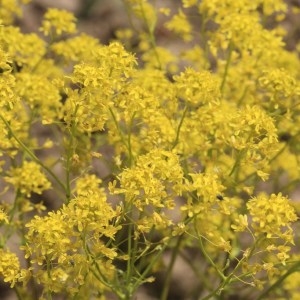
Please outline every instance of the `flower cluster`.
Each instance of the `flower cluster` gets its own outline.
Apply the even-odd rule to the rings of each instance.
[[[295,277],[299,267],[298,205],[289,199],[299,184],[300,167],[300,111],[299,107],[300,85],[300,62],[297,52],[285,48],[286,33],[280,22],[287,13],[293,13],[285,0],[265,0],[183,0],[157,7],[148,0],[124,0],[132,27],[117,31],[115,40],[104,45],[96,38],[77,31],[75,15],[67,11],[50,7],[45,13],[39,30],[44,34],[24,33],[14,22],[14,17],[21,14],[21,1],[4,1],[0,9],[0,133],[1,198],[0,203],[0,276],[16,290],[20,299],[31,298],[49,299],[55,295],[65,299],[104,299],[113,293],[118,299],[133,299],[140,286],[152,281],[157,272],[165,272],[160,294],[153,297],[167,300],[174,267],[179,262],[189,267],[195,285],[181,297],[185,298],[233,298],[233,286],[240,290],[242,299],[248,292],[251,299],[296,298],[300,293],[288,278]],[[9,250],[11,242],[19,243],[22,252],[17,255]],[[167,44],[155,36],[160,32],[170,39]]]
[[[292,228],[291,227],[292,222],[296,221],[297,217],[295,211],[291,205],[289,204],[288,199],[280,194],[277,195],[273,194],[269,197],[263,193],[252,199],[247,203],[247,207],[253,220],[253,226],[256,234],[266,234],[268,239],[280,238],[285,240],[285,241],[293,244]]]
[[[76,19],[73,14],[67,11],[59,10],[60,9],[50,8],[46,13],[41,27],[40,30],[42,32],[47,36],[51,35],[54,36],[59,36],[66,33],[75,33],[76,31]]]
[[[7,172],[7,176],[5,177],[5,181],[11,184],[24,196],[29,197],[33,193],[41,194],[44,191],[50,189],[51,185],[50,181],[49,181],[45,175],[41,170],[41,167],[37,163],[33,162],[24,161],[23,165],[20,167],[13,168]]]
[[[15,19],[16,16],[21,16],[22,14],[22,9],[20,5],[20,3],[28,3],[32,0],[20,0],[22,1],[16,0],[6,0],[8,1],[4,1],[1,3],[0,12],[0,16],[1,24],[9,25],[13,23]]]
[[[61,209],[55,212],[49,212],[47,216],[43,217],[37,216],[26,225],[28,232],[26,235],[26,244],[22,248],[25,252],[25,257],[30,258],[33,265],[44,266],[48,271],[46,278],[44,272],[40,271],[32,275],[37,280],[47,287],[51,292],[62,292],[68,285],[68,292],[72,295],[79,293],[83,293],[90,286],[97,286],[100,291],[106,288],[104,282],[108,285],[115,268],[112,264],[112,260],[117,256],[116,250],[106,246],[105,241],[108,238],[113,240],[115,235],[121,226],[113,226],[112,221],[116,216],[116,212],[112,208],[106,201],[106,197],[103,190],[98,187],[93,180],[93,176],[79,179],[77,188],[78,196],[71,200],[68,205],[64,205]],[[85,182],[94,182],[93,186],[84,187]],[[100,282],[93,283],[95,280]]]
[[[18,279],[18,277],[20,270],[20,263],[18,258],[16,254],[8,251],[3,250],[5,249],[0,249],[0,275],[4,278],[4,282],[9,282],[11,287],[14,287]]]
[[[120,188],[115,188],[116,182],[110,187],[112,193],[125,194],[125,201],[132,202],[140,211],[144,211],[145,207],[150,205],[154,208],[161,208],[165,207],[170,209],[174,207],[174,192],[180,194],[182,186],[183,173],[178,161],[176,154],[168,151],[162,151],[157,149],[137,158],[136,166],[130,169],[126,169],[119,175],[120,179]]]

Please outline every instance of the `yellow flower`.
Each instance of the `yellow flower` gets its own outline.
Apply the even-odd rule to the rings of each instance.
[[[54,8],[49,8],[44,16],[44,19],[40,28],[40,31],[44,33],[47,36],[51,35],[58,36],[59,36],[65,33],[75,33],[76,31],[76,23],[75,25],[76,20],[75,16],[71,13],[67,11]]]
[[[92,275],[96,273],[105,280],[112,277],[115,268],[111,262],[118,254],[114,247],[103,242],[103,238],[114,240],[117,231],[121,229],[121,226],[114,226],[112,223],[117,214],[107,202],[104,190],[97,186],[97,179],[92,175],[86,175],[85,179],[91,183],[95,179],[96,183],[91,186],[84,183],[84,178],[79,179],[78,186],[78,196],[55,212],[49,212],[47,216],[41,217],[35,216],[30,222],[26,224],[28,231],[26,235],[26,244],[20,248],[25,251],[25,257],[30,258],[33,265],[48,265],[47,270],[40,270],[34,274],[36,280],[45,285],[45,290],[49,289],[55,292],[63,291],[67,287],[68,292],[72,293],[79,290],[74,287],[79,284],[89,287],[96,285],[98,290],[102,289],[95,282],[95,277]],[[101,267],[105,265],[107,268]]]
[[[157,20],[156,12],[154,7],[150,3],[145,0],[125,0],[125,4],[126,2],[129,7],[130,5],[130,11],[132,11],[136,17],[142,20],[150,30],[151,31],[153,31],[155,27]]]
[[[23,194],[28,197],[30,197],[31,193],[35,193],[40,194],[44,191],[50,189],[51,185],[50,181],[47,178],[41,170],[41,167],[37,163],[33,162],[24,161],[23,165],[20,167],[13,168],[8,171],[8,176],[4,177],[5,181],[12,184],[16,190],[18,190]]]
[[[268,159],[272,158],[279,149],[279,145],[277,135],[277,129],[273,119],[262,109],[258,106],[251,106],[247,105],[244,109],[232,114],[229,126],[233,129],[232,134],[229,138],[228,143],[235,149],[239,151],[239,162],[245,167],[252,167],[263,180],[268,179]]]
[[[6,213],[6,211],[5,213],[1,207],[0,209],[0,223],[3,221],[8,224],[9,223],[8,216]]]
[[[210,203],[216,202],[217,198],[217,195],[221,195],[225,188],[220,182],[217,174],[209,173],[205,173],[203,174],[199,173],[197,174],[188,174],[192,177],[192,182],[188,188],[189,191],[196,191],[196,195],[200,199],[205,202],[212,202]]]
[[[144,207],[151,206],[158,208],[162,208],[165,207],[171,209],[174,207],[174,200],[172,196],[175,193],[181,193],[182,187],[183,172],[179,164],[178,158],[176,154],[171,152],[158,149],[154,149],[145,155],[138,156],[136,166],[129,169],[125,169],[119,176],[121,186],[118,188],[114,188],[114,185],[109,186],[112,193],[125,195],[125,201],[132,202],[139,210],[143,211]]]
[[[266,16],[269,16],[275,13],[276,12],[286,12],[288,8],[288,6],[286,2],[281,0],[275,0],[271,1],[267,0],[259,0],[258,3],[260,2],[262,4],[263,12]]]
[[[270,197],[265,194],[261,194],[255,197],[248,201],[247,206],[249,212],[252,217],[252,226],[254,229],[256,235],[261,234],[266,234],[268,239],[275,238],[279,237],[289,243],[293,243],[292,229],[291,224],[298,219],[294,209],[289,203],[289,200],[280,193],[277,195],[273,193]]]
[[[182,4],[184,8],[186,8],[194,6],[198,3],[198,0],[182,0]]]
[[[239,215],[237,219],[235,219],[235,222],[231,227],[234,231],[241,232],[245,231],[248,227],[248,219],[247,215]]]
[[[10,283],[10,287],[13,288],[16,282],[18,281],[20,269],[20,263],[16,254],[10,252],[0,248],[0,275],[4,277],[4,282],[8,282]]]
[[[173,74],[173,73],[177,72],[178,69],[177,64],[178,59],[174,53],[173,53],[168,49],[161,47],[158,46],[154,49],[148,49],[143,53],[142,58],[142,59],[145,63],[145,68],[158,69],[165,71],[168,71]]]
[[[89,61],[93,58],[93,54],[100,45],[99,40],[83,33],[78,36],[70,38],[69,39],[57,42],[51,45],[51,50],[53,50],[56,55],[63,58],[65,63],[73,62],[77,63],[81,61],[85,61],[85,62]]]
[[[70,90],[66,90],[67,98],[63,108],[64,114],[64,120],[71,128],[75,124],[78,131],[83,132],[91,132],[96,131],[103,130],[105,122],[108,118],[107,113],[107,109],[102,101],[106,99],[96,98],[94,94],[83,89],[79,91],[80,90]]]
[[[95,174],[89,175],[87,174],[82,177],[76,180],[76,191],[78,195],[86,195],[91,192],[94,191],[101,190],[100,187],[101,182],[102,184],[102,180],[94,175]]]
[[[0,43],[4,51],[6,51],[10,58],[13,58],[14,64],[15,62],[15,67],[29,67],[30,71],[34,67],[40,62],[46,51],[46,43],[34,33],[25,34],[21,33],[19,28],[10,26],[6,26],[0,29]]]
[[[19,98],[16,94],[14,90],[16,85],[16,80],[14,76],[9,73],[5,73],[0,75],[0,107],[1,109],[6,108],[4,109],[10,110],[14,106],[15,102],[19,100]]]
[[[60,113],[62,106],[61,101],[61,97],[59,91],[54,84],[53,84],[43,75],[37,75],[23,72],[17,75],[17,79],[16,94],[24,100],[33,111],[38,110],[43,120],[47,120],[48,124],[52,122]]]
[[[191,68],[187,68],[184,72],[182,72],[178,75],[174,76],[175,86],[178,91],[178,97],[182,97],[186,101],[191,104],[195,106],[206,104],[211,105],[216,104],[219,102],[221,94],[219,89],[220,83],[218,78],[208,71],[197,72]]]
[[[4,0],[6,1],[1,1],[0,12],[0,19],[5,25],[12,24],[14,21],[16,16],[20,17],[22,14],[22,8],[20,4],[20,1],[16,0]],[[27,4],[25,3],[29,3],[31,0],[22,0],[21,2]]]
[[[278,108],[278,106],[282,106],[287,107],[291,104],[292,99],[297,99],[300,95],[300,86],[294,77],[290,75],[287,71],[281,68],[282,69],[275,69],[265,70],[262,75],[259,79],[260,86],[264,89],[265,93],[266,100],[271,100],[269,101],[275,102],[275,108]]]
[[[0,47],[0,68],[2,72],[3,73],[7,71],[9,71],[13,68],[11,66],[12,62],[11,59],[10,59],[8,54]]]
[[[191,41],[193,37],[192,32],[192,27],[186,16],[182,11],[183,10],[179,10],[178,14],[173,15],[171,20],[169,21],[165,24],[166,28],[174,32],[184,39],[184,41]]]

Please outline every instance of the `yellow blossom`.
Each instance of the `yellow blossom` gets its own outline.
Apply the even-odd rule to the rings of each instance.
[[[172,19],[165,24],[166,28],[174,32],[184,39],[184,41],[191,41],[193,36],[192,35],[192,29],[191,25],[188,20],[186,16],[182,11],[183,10],[179,10],[178,14],[173,15]]]
[[[166,16],[169,16],[170,14],[170,9],[168,8],[161,8],[160,7],[159,12]]]
[[[0,106],[2,109],[5,108],[9,110],[13,107],[14,103],[19,100],[19,98],[14,91],[15,86],[16,84],[16,80],[14,76],[8,73],[5,73],[0,75]]]
[[[182,0],[182,4],[184,8],[186,8],[194,6],[198,3],[198,0]]]
[[[23,166],[14,168],[8,171],[8,176],[5,177],[5,181],[12,184],[16,190],[19,189],[20,193],[24,194],[25,196],[30,197],[31,193],[35,193],[40,194],[45,190],[49,190],[51,186],[50,182],[41,170],[41,167],[37,163],[33,162],[24,161]]]
[[[165,207],[170,209],[174,207],[174,199],[172,199],[172,190],[180,193],[182,186],[182,179],[183,175],[182,170],[179,164],[178,157],[172,152],[155,149],[147,154],[140,156],[137,160],[136,166],[130,169],[125,169],[119,176],[121,185],[118,189],[111,185],[111,192],[125,195],[125,201],[132,201],[135,206],[142,211],[145,207],[150,205],[154,207],[161,208]]]
[[[217,198],[217,195],[221,194],[225,187],[219,182],[217,174],[208,173],[204,174],[198,173],[200,174],[188,174],[191,176],[192,180],[190,187],[188,187],[189,191],[194,191],[195,189],[197,197],[201,198],[204,202],[215,202]]]
[[[3,74],[5,71],[9,71],[11,70],[11,66],[12,62],[11,59],[10,59],[8,54],[0,47],[0,67],[2,71]]]
[[[104,299],[111,296],[122,299],[133,298],[136,290],[151,279],[152,273],[176,264],[180,256],[186,260],[199,279],[205,272],[206,280],[201,282],[203,295],[227,299],[231,297],[232,288],[243,289],[250,299],[283,295],[294,300],[299,296],[298,287],[289,279],[298,280],[292,272],[298,269],[297,216],[291,202],[281,194],[271,194],[273,188],[293,194],[299,182],[300,168],[300,105],[300,62],[298,52],[290,43],[287,23],[277,23],[291,13],[286,0],[180,0],[176,8],[165,3],[146,0],[124,0],[132,28],[117,30],[115,41],[108,41],[105,46],[96,38],[76,31],[76,17],[70,12],[50,7],[44,16],[40,30],[47,38],[42,40],[36,33],[21,33],[19,19],[22,7],[28,0],[0,0],[0,168],[2,176],[0,215],[1,230],[0,247],[0,276],[13,287],[18,281],[17,294],[31,297],[32,287],[37,286],[40,298],[59,297],[65,299]],[[38,196],[52,186],[44,172],[45,166],[66,191],[61,195],[55,189],[53,206],[45,206]],[[11,242],[21,245],[22,253],[12,254],[6,247]],[[178,34],[185,43],[179,45],[169,38],[170,33]],[[60,206],[55,201],[58,196],[66,197],[66,203]],[[21,270],[17,255],[26,260],[26,267]],[[270,195],[258,192],[265,187],[270,190]],[[275,289],[283,279],[282,290]],[[221,279],[221,286],[213,284]]]
[[[0,249],[0,275],[4,278],[4,282],[9,282],[11,287],[12,288],[18,280],[20,268],[20,263],[18,257],[14,253],[7,251],[3,249]]]
[[[48,125],[56,116],[58,116],[62,107],[61,101],[61,97],[57,88],[44,76],[37,75],[21,72],[17,77],[18,84],[16,88],[16,94],[24,100],[32,110],[39,110],[42,118],[48,121]]]
[[[133,12],[135,16],[145,22],[148,28],[152,31],[154,30],[157,20],[156,12],[154,7],[147,1],[143,0],[125,0],[125,3],[130,6],[131,11]]]
[[[16,0],[4,0],[6,1],[1,1],[0,12],[0,19],[3,23],[4,24],[9,25],[7,24],[12,24],[15,19],[16,16],[20,17],[22,14],[22,8],[20,4],[20,1]],[[32,0],[22,0],[21,2],[25,4],[30,2]]]
[[[275,108],[281,107],[285,107],[289,104],[292,99],[300,96],[300,86],[297,82],[296,79],[291,76],[286,70],[282,69],[272,69],[270,70],[265,70],[262,75],[259,79],[260,86],[266,91],[265,96],[268,99],[265,99],[274,102]]]
[[[204,103],[211,105],[218,103],[220,97],[219,84],[219,80],[211,73],[207,71],[197,72],[191,68],[187,68],[185,71],[174,77],[176,83],[176,87],[178,91],[178,96],[181,97],[188,102],[194,105],[200,105]]]
[[[0,222],[4,221],[4,222],[8,224],[9,223],[8,219],[8,215],[4,212],[2,208],[0,208]]]
[[[75,25],[76,20],[75,16],[71,13],[67,11],[54,8],[49,8],[45,14],[44,17],[40,31],[44,33],[47,36],[51,35],[58,36],[59,36],[65,33],[75,33],[76,31],[76,23]]]
[[[96,177],[96,175],[92,174],[94,175],[86,175],[76,180],[76,192],[80,195],[87,195],[89,192],[94,191],[100,190],[99,184],[100,185],[102,181],[101,179]]]
[[[235,225],[234,223],[231,227],[234,231],[241,232],[245,231],[248,227],[248,219],[247,215],[239,215],[237,219],[235,221]]]
[[[20,67],[22,66],[27,67],[34,67],[42,58],[46,51],[45,45],[46,46],[45,42],[34,33],[25,34],[21,33],[19,28],[10,26],[8,26],[0,29],[0,43],[3,47],[3,49],[7,52],[9,56],[14,58],[15,64]]]
[[[66,63],[72,62],[89,61],[93,56],[94,51],[101,45],[97,39],[83,33],[78,36],[73,37],[66,40],[56,42],[51,45],[51,50],[60,57],[62,57]]]
[[[289,203],[288,198],[284,197],[281,193],[277,194],[279,195],[273,194],[270,197],[265,194],[261,194],[256,197],[254,197],[247,203],[247,207],[251,216],[253,221],[251,226],[254,228],[255,234],[259,234],[264,233],[269,239],[279,237],[289,243],[293,243],[293,240],[291,224],[298,219],[294,209]]]
[[[178,69],[177,64],[178,59],[177,58],[171,51],[165,48],[157,46],[155,49],[147,49],[144,54],[143,52],[142,59],[145,63],[145,67],[147,68],[158,69],[171,72],[171,73],[175,73]]]

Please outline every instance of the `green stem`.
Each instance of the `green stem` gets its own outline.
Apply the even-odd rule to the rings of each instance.
[[[199,234],[199,245],[201,250],[203,254],[206,259],[217,272],[222,280],[225,281],[227,278],[219,269],[211,258],[206,251],[204,245],[202,241],[202,238]]]
[[[298,262],[292,266],[289,270],[276,281],[260,295],[257,299],[258,300],[266,299],[266,296],[273,290],[279,287],[281,287],[282,282],[290,275],[295,272],[299,272],[300,270],[300,262]]]
[[[229,43],[229,52],[225,67],[225,71],[224,72],[222,81],[220,89],[223,94],[224,88],[228,74],[229,68],[231,61],[233,49],[233,46],[231,40]]]
[[[237,280],[239,280],[239,278],[235,276],[235,273],[238,269],[244,260],[249,259],[249,257],[251,257],[259,242],[261,241],[262,237],[259,237],[252,246],[248,254],[248,255],[243,256],[243,258],[239,260],[238,261],[238,262],[231,273],[227,276],[224,276],[223,272],[222,274],[223,280],[217,288],[211,293],[202,299],[202,300],[206,300],[211,299],[215,296],[221,296],[222,293],[226,287],[226,286],[230,285],[231,282],[235,281],[235,279],[232,277],[236,277],[236,281]]]
[[[126,148],[128,152],[128,157],[129,162],[130,166],[132,162],[132,158],[131,141],[131,132],[128,134],[127,141],[126,140],[124,135],[120,128],[115,115],[112,109],[112,108],[108,107],[110,108],[108,108],[111,115],[114,123],[119,134],[122,142]],[[132,125],[132,121],[134,117],[134,114],[132,118],[130,125],[131,123]],[[129,131],[131,131],[131,125],[130,126]]]
[[[237,103],[237,107],[240,107],[247,94],[248,90],[249,87],[247,85],[244,89],[244,90],[241,97],[240,98]]]
[[[76,125],[74,121],[73,120],[69,134],[69,138],[68,141],[69,141],[66,153],[66,160],[65,169],[66,175],[65,173],[66,179],[66,200],[67,204],[70,200],[71,196],[71,184],[70,186],[71,178],[71,163],[72,155],[76,153],[75,149],[76,149],[74,141],[74,137],[76,136]],[[75,108],[74,113],[74,119],[76,118],[79,107],[79,105],[78,104]]]
[[[155,38],[154,34],[154,30],[155,26],[152,27],[154,28],[151,28],[147,19],[146,16],[142,3],[140,1],[140,6],[142,14],[142,16],[146,26],[146,30],[148,31],[150,43],[154,52],[154,54],[156,58],[158,65],[158,66],[161,71],[162,67],[161,62],[157,51],[157,47]]]
[[[14,289],[16,295],[18,300],[23,300],[23,298],[20,292],[18,287],[15,285],[13,289]]]
[[[162,254],[168,246],[169,244],[170,243],[166,243],[161,246],[160,247],[157,254],[153,257],[148,265],[145,269],[141,275],[140,273],[140,280],[138,280],[135,282],[133,286],[134,286],[133,290],[134,290],[139,286],[141,282],[143,282],[148,275],[151,270],[156,263],[159,258],[160,258]]]
[[[86,1],[82,1],[80,12],[78,17],[81,19],[85,19],[89,17],[89,14],[91,10],[92,10],[94,5],[95,5],[98,0],[84,0]]]
[[[134,112],[131,118],[128,129],[128,133],[127,142],[128,146],[129,162],[129,166],[132,166],[133,159],[134,159],[133,157],[131,143],[131,136],[133,124],[133,122],[136,112]]]
[[[68,192],[66,188],[59,178],[53,173],[51,169],[50,169],[40,161],[30,149],[15,135],[11,127],[4,117],[1,115],[0,114],[0,119],[3,121],[6,126],[8,130],[10,135],[14,138],[21,147],[31,158],[34,161],[38,164],[52,176],[52,177],[64,191],[64,192]]]
[[[180,131],[184,120],[188,109],[186,105],[186,107],[184,109],[183,113],[178,126],[176,134],[176,137],[174,141],[172,147],[172,151],[175,148],[179,141]]]
[[[97,280],[110,289],[121,299],[126,299],[125,295],[117,287],[111,283],[111,281],[106,278],[102,272],[99,266],[99,264],[97,260],[91,251],[87,243],[85,234],[82,234],[81,237],[83,244],[83,248],[87,258],[92,260],[92,265],[94,265],[96,269],[95,271],[93,268],[89,268],[89,271],[94,275]],[[98,271],[98,275],[97,273]]]
[[[131,284],[132,274],[133,266],[134,262],[133,262],[132,243],[132,233],[133,227],[132,229],[133,224],[131,222],[129,225],[128,236],[127,245],[128,249],[127,250],[129,257],[128,261],[127,259],[126,285],[127,286],[126,293],[129,297],[130,291],[129,291]]]
[[[239,166],[240,164],[241,159],[244,153],[244,152],[242,149],[238,154],[234,164],[229,174],[228,173],[228,177],[232,176]]]
[[[46,257],[47,273],[48,278],[51,282],[51,275],[50,271],[51,267],[50,265],[50,261],[48,257]],[[52,300],[52,294],[48,286],[47,291],[47,298],[48,300]]]
[[[118,122],[114,113],[112,109],[110,107],[108,108],[112,116],[112,118],[115,124],[116,128],[119,133],[121,140],[127,149],[128,149],[129,151],[128,146],[124,137],[123,133],[120,129]]]
[[[177,257],[179,253],[179,250],[183,235],[180,235],[177,240],[177,242],[174,249],[173,250],[170,263],[169,263],[167,271],[166,270],[165,280],[162,293],[160,299],[163,300],[167,300],[170,286],[171,281],[172,277],[172,271]]]

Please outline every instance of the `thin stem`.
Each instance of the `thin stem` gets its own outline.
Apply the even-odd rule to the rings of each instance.
[[[114,113],[112,109],[110,107],[108,108],[111,114],[112,118],[117,130],[118,131],[122,142],[127,149],[129,153],[129,148],[122,131],[121,130],[119,126],[118,122]]]
[[[206,251],[204,245],[202,241],[202,237],[200,235],[199,237],[199,245],[201,250],[203,254],[206,259],[217,272],[222,280],[225,281],[227,278],[219,269],[211,258]]]
[[[133,258],[132,247],[132,233],[133,227],[132,229],[133,224],[131,222],[129,225],[128,235],[127,246],[128,247],[127,251],[129,255],[129,259],[127,261],[127,266],[126,279],[127,291],[125,292],[129,293],[128,288],[129,288],[132,277]]]
[[[51,266],[50,265],[50,261],[48,257],[46,257],[47,273],[48,278],[51,282],[51,275],[50,270]],[[48,286],[47,291],[47,298],[48,300],[52,300],[52,294]]]
[[[16,295],[18,300],[23,300],[23,298],[20,292],[18,287],[15,285],[13,289],[14,289]]]
[[[161,62],[157,51],[157,47],[154,34],[154,30],[155,26],[152,27],[154,28],[150,28],[148,21],[146,17],[142,3],[140,1],[140,5],[142,14],[146,27],[147,30],[149,34],[149,37],[152,48],[158,64],[159,69],[161,70],[162,68]]]
[[[247,85],[244,89],[242,96],[240,98],[237,103],[237,107],[240,107],[247,94],[249,88]]]
[[[173,143],[172,149],[174,149],[178,143],[179,141],[180,131],[184,120],[188,109],[186,105],[186,107],[184,109],[183,113],[178,126],[176,134],[176,137]]]
[[[141,279],[136,281],[134,284],[134,289],[132,290],[135,290],[140,284],[148,275],[151,270],[156,263],[159,258],[160,258],[162,254],[168,246],[169,244],[170,243],[166,243],[161,246],[160,247],[156,256],[152,257],[151,261],[150,262],[143,272],[140,276]]]
[[[66,160],[65,169],[66,175],[65,173],[66,179],[66,192],[67,204],[70,200],[71,194],[71,184],[70,186],[71,180],[71,176],[70,172],[71,168],[71,163],[72,155],[75,153],[74,138],[76,134],[76,128],[74,120],[71,127],[69,142],[66,153]],[[78,104],[75,108],[74,113],[74,119],[75,119],[79,108]]]
[[[211,293],[202,299],[203,300],[213,299],[212,298],[212,297],[217,295],[220,296],[226,287],[226,286],[230,285],[231,282],[241,280],[239,277],[235,276],[235,273],[238,269],[244,260],[249,259],[249,257],[251,257],[257,245],[261,240],[261,238],[259,237],[252,246],[248,254],[243,256],[242,259],[236,261],[238,261],[238,262],[232,271],[228,276],[224,276],[224,274],[222,274],[223,276],[223,280],[217,288]]]
[[[225,67],[225,71],[224,72],[222,81],[220,89],[223,94],[224,88],[228,74],[229,68],[231,61],[232,56],[233,48],[232,42],[230,40],[229,47],[229,51],[228,56]]]
[[[129,124],[128,133],[127,141],[128,145],[129,161],[129,166],[132,166],[133,158],[131,143],[131,136],[133,124],[133,122],[136,112],[134,112],[132,116]]]
[[[292,266],[289,270],[276,281],[260,295],[257,299],[257,300],[266,299],[266,296],[273,290],[281,286],[282,282],[290,275],[295,272],[299,272],[300,270],[300,262],[298,262]]]
[[[1,115],[0,114],[0,119],[3,121],[6,126],[8,130],[10,135],[14,138],[21,147],[31,158],[34,161],[38,164],[52,176],[52,177],[64,191],[65,192],[67,192],[67,190],[65,186],[61,181],[52,171],[52,170],[42,163],[28,147],[15,135],[11,127],[4,117]]]
[[[180,235],[177,240],[177,242],[174,249],[173,250],[171,258],[165,277],[165,281],[163,287],[163,289],[160,300],[167,300],[170,286],[171,281],[172,277],[172,271],[177,257],[179,253],[179,250],[183,235]]]
[[[233,175],[234,173],[238,168],[240,164],[240,162],[245,151],[243,150],[241,150],[238,154],[234,164],[229,174],[228,175],[229,177]]]

